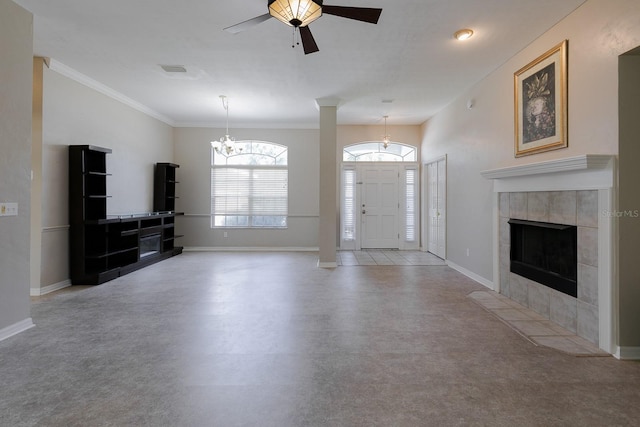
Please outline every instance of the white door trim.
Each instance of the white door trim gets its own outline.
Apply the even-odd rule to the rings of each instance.
[[[445,193],[442,195],[444,207],[442,211],[442,221],[444,225],[440,231],[439,241],[438,245],[443,248],[440,254],[436,254],[446,260],[446,235],[447,213],[446,205],[447,197],[447,187],[446,183],[447,175],[447,155],[445,155],[430,159],[424,163],[423,172],[423,178],[422,219],[422,250],[426,252],[429,251],[429,209],[428,211],[430,193],[429,182],[429,165],[436,164],[443,162],[444,169],[442,177],[444,182],[439,188]]]

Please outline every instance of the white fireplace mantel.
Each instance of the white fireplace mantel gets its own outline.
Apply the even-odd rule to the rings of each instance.
[[[615,297],[614,256],[614,217],[603,213],[613,211],[616,176],[616,156],[584,154],[580,156],[489,170],[480,173],[484,178],[493,180],[494,204],[493,239],[494,263],[493,270],[494,276],[493,286],[495,291],[500,292],[499,239],[499,193],[550,191],[598,190],[598,210],[604,214],[599,215],[598,224],[598,296],[599,318],[599,344],[600,348],[619,357],[619,349],[615,341],[616,331],[614,312]]]
[[[555,191],[601,189],[613,188],[615,156],[586,154],[574,157],[489,170],[480,173],[485,179],[494,179],[494,192],[541,191]]]

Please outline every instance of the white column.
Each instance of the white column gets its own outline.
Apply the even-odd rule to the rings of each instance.
[[[340,100],[333,98],[324,98],[316,100],[320,113],[320,150],[319,229],[318,239],[319,247],[319,254],[318,267],[328,268],[337,267],[336,257],[337,239],[338,198],[337,173],[337,107]]]
[[[44,58],[34,56],[33,63],[32,139],[31,162],[31,168],[32,172],[31,183],[31,225],[30,248],[30,286],[32,295],[40,295],[41,281],[42,222],[42,175],[43,129],[42,125],[43,103],[43,68],[45,64]]]

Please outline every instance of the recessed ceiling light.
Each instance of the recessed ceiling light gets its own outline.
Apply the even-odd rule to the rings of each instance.
[[[473,36],[474,32],[470,29],[462,29],[455,32],[454,36],[457,40],[462,41],[466,40]]]

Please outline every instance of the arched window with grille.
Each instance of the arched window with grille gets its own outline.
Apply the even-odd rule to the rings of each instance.
[[[211,228],[286,228],[288,211],[288,151],[286,146],[270,142],[249,140],[236,142],[234,150],[230,155],[211,149]]]

